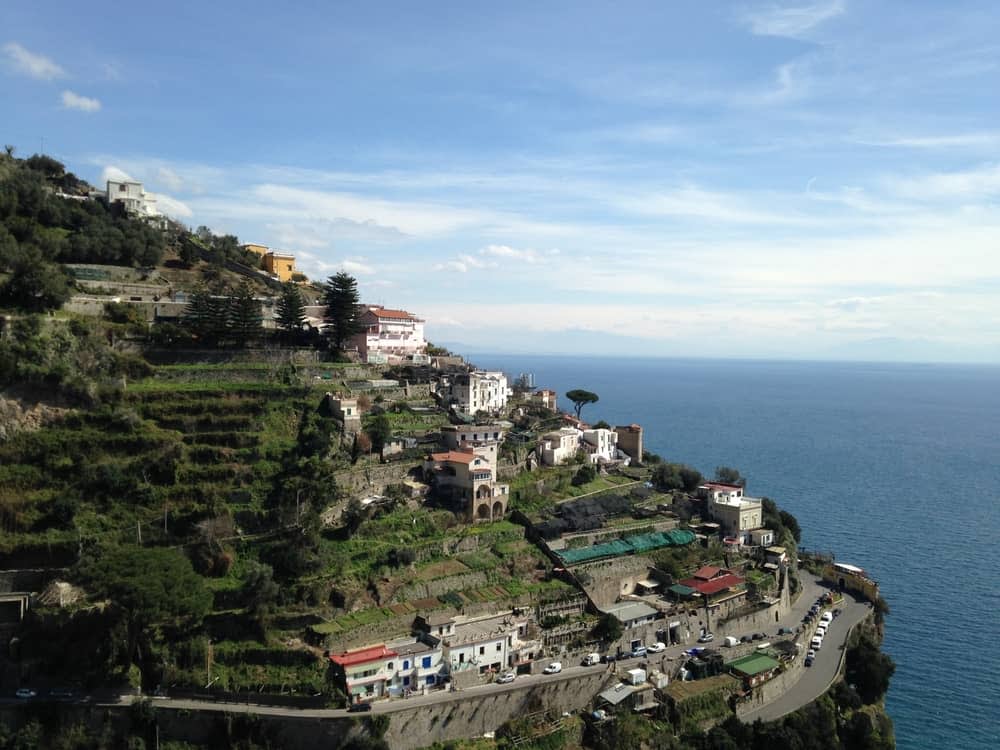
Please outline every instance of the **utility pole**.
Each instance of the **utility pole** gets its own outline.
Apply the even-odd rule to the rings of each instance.
[[[137,535],[137,539],[139,546],[142,546],[141,525],[139,520],[137,517],[136,523]]]
[[[165,537],[168,533],[167,526],[167,518],[168,506],[166,500],[164,503],[163,530]]]

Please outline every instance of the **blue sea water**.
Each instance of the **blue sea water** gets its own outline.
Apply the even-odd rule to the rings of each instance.
[[[907,750],[1000,747],[1000,521],[1000,366],[558,357],[499,355],[472,357],[476,364],[510,373],[533,372],[537,386],[557,390],[562,408],[571,408],[563,394],[572,387],[595,391],[601,400],[583,409],[584,420],[643,424],[646,449],[709,474],[719,465],[735,466],[747,477],[749,494],[773,498],[800,520],[805,548],[834,552],[838,560],[863,566],[877,581],[891,608],[883,649],[897,662],[886,706],[895,724],[898,747]]]

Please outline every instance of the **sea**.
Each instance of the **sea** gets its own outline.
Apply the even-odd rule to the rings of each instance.
[[[1000,366],[965,365],[578,357],[500,354],[469,357],[480,367],[532,374],[536,387],[556,390],[563,410],[571,410],[565,392],[578,387],[598,394],[599,401],[582,409],[585,421],[643,425],[645,447],[667,460],[689,464],[708,476],[719,466],[735,467],[746,477],[749,495],[769,497],[796,516],[802,529],[802,548],[833,553],[837,560],[861,566],[876,580],[890,607],[883,650],[895,660],[896,668],[886,702],[902,750],[991,749],[1000,748]]]

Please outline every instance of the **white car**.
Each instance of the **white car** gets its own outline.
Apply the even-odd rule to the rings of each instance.
[[[816,653],[815,649],[811,649],[806,653],[806,658],[813,659],[817,658],[816,657]]]
[[[497,677],[496,682],[499,684],[506,684],[511,683],[515,680],[516,676],[514,672],[507,672]]]
[[[18,688],[15,694],[17,698],[22,699],[28,699],[36,697],[37,695],[36,691],[32,689],[28,688]]]
[[[647,647],[647,653],[660,653],[666,649],[666,645],[661,642],[657,642]]]
[[[556,674],[562,672],[562,666],[561,662],[552,662],[542,670],[544,674]]]
[[[831,622],[834,616],[831,612],[827,611],[822,614],[821,619],[822,621],[827,623]]]

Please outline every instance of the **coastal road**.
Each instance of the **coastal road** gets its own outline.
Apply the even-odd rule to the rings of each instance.
[[[850,629],[863,620],[871,611],[867,602],[855,600],[851,595],[845,594],[843,604],[837,605],[843,612],[830,623],[824,642],[811,667],[802,667],[799,679],[774,700],[740,717],[746,723],[751,723],[758,719],[765,721],[775,720],[815,700],[827,690],[836,678]],[[810,638],[815,628],[814,624],[809,627]]]

